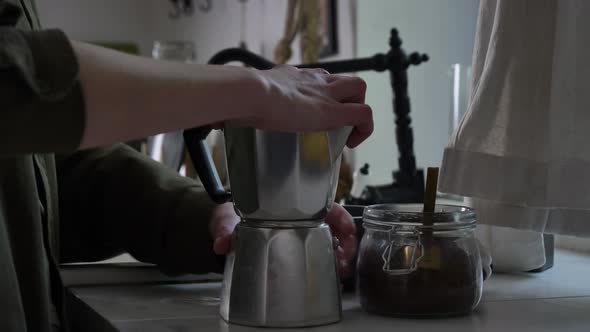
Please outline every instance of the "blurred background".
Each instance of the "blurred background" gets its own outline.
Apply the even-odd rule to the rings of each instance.
[[[335,40],[328,40],[320,61],[370,56],[389,49],[387,44],[390,29],[395,27],[399,30],[405,50],[427,53],[431,59],[426,63],[409,69],[409,91],[412,109],[411,113],[415,142],[414,149],[419,169],[440,164],[443,150],[452,131],[458,113],[462,114],[467,96],[465,80],[470,66],[479,0],[363,0],[328,0],[323,4],[327,9],[325,22],[331,33],[326,33],[326,40],[335,36]],[[193,42],[195,63],[206,63],[213,54],[225,48],[245,45],[248,49],[269,59],[273,59],[274,50],[284,33],[288,0],[230,0],[192,1],[192,11],[179,10],[171,0],[38,0],[38,9],[44,28],[57,27],[62,29],[73,39],[100,43],[146,56],[153,57],[154,41],[176,41]],[[389,77],[388,73],[364,72],[358,74],[368,82],[367,102],[373,107],[376,127],[373,136],[355,151],[352,166],[356,169],[368,162],[371,167],[370,184],[391,183],[391,172],[397,168],[397,154]],[[297,35],[292,45],[293,55],[288,63],[294,64],[302,62]],[[175,4],[182,8],[182,0]]]

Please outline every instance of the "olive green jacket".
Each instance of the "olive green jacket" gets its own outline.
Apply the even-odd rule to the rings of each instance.
[[[61,284],[57,267],[58,263],[99,260],[127,250],[139,260],[158,264],[164,271],[201,273],[221,270],[219,258],[214,255],[207,225],[213,204],[194,181],[180,176],[123,144],[76,152],[84,132],[85,118],[84,98],[78,77],[77,59],[67,38],[58,30],[39,30],[35,10],[30,0],[0,0],[0,311],[0,331],[51,331],[67,329]]]

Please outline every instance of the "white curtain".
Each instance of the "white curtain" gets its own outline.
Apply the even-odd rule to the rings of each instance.
[[[590,236],[590,0],[482,0],[480,9],[473,60],[473,75],[470,107],[444,153],[440,186],[440,191],[472,197],[481,223],[543,232]]]

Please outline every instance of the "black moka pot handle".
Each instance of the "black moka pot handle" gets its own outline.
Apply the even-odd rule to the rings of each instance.
[[[228,202],[232,200],[231,192],[225,190],[223,186],[211,155],[206,139],[212,128],[208,126],[195,127],[197,128],[188,129],[183,132],[184,141],[189,154],[195,169],[205,189],[210,197],[215,203],[220,204]]]

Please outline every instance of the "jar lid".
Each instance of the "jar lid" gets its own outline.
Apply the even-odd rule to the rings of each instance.
[[[430,226],[423,226],[423,216],[425,215],[422,204],[379,204],[365,207],[363,214],[363,222],[370,224],[381,226],[388,226],[390,227],[394,225],[401,226],[413,227],[421,229],[444,230],[454,230],[462,228],[470,228],[475,226],[476,219],[475,212],[470,208],[462,206],[448,205],[436,205],[433,213],[430,213],[433,224]]]

